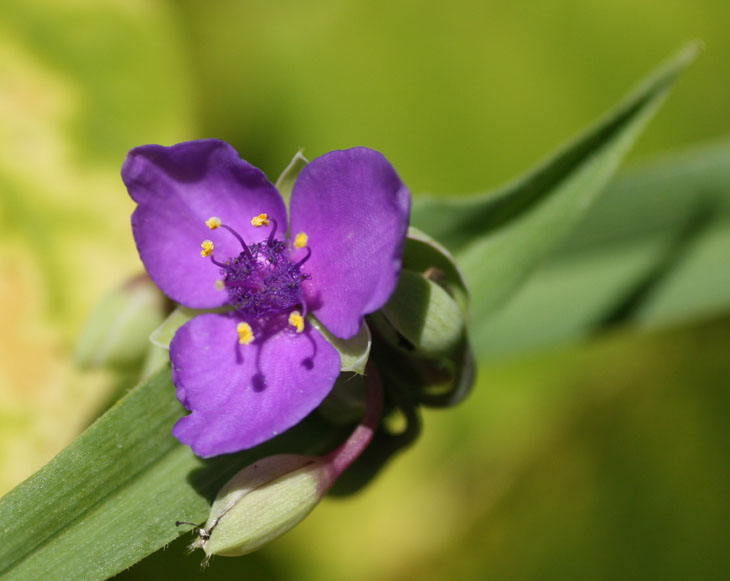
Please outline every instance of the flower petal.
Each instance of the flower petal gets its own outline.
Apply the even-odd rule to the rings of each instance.
[[[170,352],[174,381],[179,399],[192,413],[178,421],[173,430],[173,435],[190,446],[197,455],[207,457],[248,449],[281,433],[299,422],[317,406],[330,391],[340,371],[340,362],[338,352],[309,324],[303,333],[297,333],[281,318],[270,321],[265,329],[256,331],[256,339],[248,345],[238,344],[237,324],[242,320],[238,314],[202,314],[180,328],[172,342]]]
[[[240,233],[246,241],[257,242],[268,236],[269,228],[256,228],[249,223],[254,215],[266,213],[277,221],[282,236],[286,230],[286,209],[279,194],[263,173],[240,158],[234,148],[225,142],[211,139],[182,143],[169,147],[150,145],[138,147],[129,152],[122,169],[122,177],[130,196],[139,204],[132,217],[132,228],[140,256],[152,279],[173,300],[191,308],[211,308],[223,305],[228,299],[226,292],[215,289],[215,281],[220,278],[219,269],[200,255],[202,240],[209,239],[215,243],[215,255],[220,262],[241,253],[241,246],[232,234],[220,228],[211,232],[205,225],[205,220],[214,215]]]
[[[364,315],[383,307],[395,288],[401,267],[403,249],[410,213],[410,194],[391,165],[381,153],[365,148],[360,147],[342,151],[334,151],[314,160],[303,169],[294,187],[291,202],[291,233],[307,232],[311,256],[304,268],[312,277],[305,285],[308,305],[330,332],[341,338],[349,338],[358,332]]]

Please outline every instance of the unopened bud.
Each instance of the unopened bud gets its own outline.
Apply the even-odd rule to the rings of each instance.
[[[275,455],[261,460],[241,470],[222,488],[212,506],[210,516],[204,528],[200,529],[198,538],[192,546],[202,548],[207,555],[240,556],[255,550],[290,530],[310,513],[333,483],[333,470],[329,462],[323,458],[299,455]]]
[[[413,227],[409,227],[403,261],[403,268],[410,271],[420,273],[444,288],[455,301],[467,319],[469,316],[469,294],[466,281],[454,258],[445,247],[429,236]]]
[[[315,456],[284,454],[264,458],[238,472],[220,491],[211,508],[210,516],[204,527],[198,529],[198,539],[193,543],[192,548],[202,548],[207,555],[238,556],[252,552],[290,530],[310,513],[339,477],[363,452],[371,441],[380,421],[383,402],[383,388],[376,368],[369,368],[367,387],[367,402],[364,415],[360,423],[340,446],[325,456]]]
[[[444,288],[427,276],[404,269],[401,273],[397,288],[382,311],[387,320],[417,351],[426,355],[435,355],[449,353],[461,343],[465,327],[464,314],[452,297]]]
[[[125,367],[141,362],[147,352],[149,334],[160,325],[166,316],[167,300],[158,288],[146,274],[133,279],[105,295],[95,308],[84,325],[75,349],[75,359],[79,366],[88,368],[109,367],[114,368]]]

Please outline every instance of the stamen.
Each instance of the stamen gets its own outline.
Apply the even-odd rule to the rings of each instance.
[[[273,226],[267,241],[269,245],[273,242],[275,234],[277,230],[277,223],[275,219],[271,218],[266,213],[262,213],[252,218],[251,223],[254,227],[269,226],[270,222],[273,222]]]
[[[253,257],[250,250],[241,236],[232,228],[224,224],[221,224],[220,227],[225,229],[234,235],[238,240],[247,256],[252,259]]]
[[[270,221],[273,222],[273,226],[269,235],[267,242],[270,246],[271,245],[274,239],[274,237],[276,233],[278,224],[277,223],[275,219],[271,218],[270,217]]]
[[[295,248],[303,248],[307,246],[308,242],[308,235],[304,232],[300,232],[295,236],[294,243]]]
[[[307,246],[308,247],[305,247],[307,252],[306,256],[299,261],[294,266],[298,268],[299,267],[303,264],[311,257],[311,252],[312,254],[311,248]]]
[[[201,257],[206,257],[210,256],[213,252],[214,248],[214,243],[210,240],[204,240],[201,244],[202,249],[200,253]]]
[[[220,227],[221,226],[221,222],[220,218],[213,216],[208,219],[204,222],[209,229],[214,230]]]
[[[212,254],[214,250],[214,243],[210,240],[204,240],[201,244],[202,249],[200,253],[201,257],[210,257],[211,261],[217,266],[225,269],[225,265],[217,261]]]
[[[242,322],[237,325],[237,331],[239,339],[239,344],[247,345],[254,341],[255,337],[252,329],[250,325],[246,322]]]
[[[220,268],[224,269],[227,267],[227,263],[225,264],[220,262],[216,260],[214,256],[211,255],[210,258],[212,263],[219,267]]]
[[[250,321],[272,313],[291,315],[290,325],[299,333],[303,332],[306,326],[307,307],[303,296],[302,283],[311,277],[299,268],[311,255],[311,249],[305,245],[305,252],[298,253],[299,263],[294,263],[292,253],[294,249],[293,242],[274,239],[278,226],[277,221],[265,214],[256,217],[251,223],[270,227],[268,239],[246,245],[240,235],[226,224],[222,223],[216,227],[228,230],[238,239],[244,249],[238,256],[233,256],[222,262],[216,260],[222,250],[218,246],[213,253],[213,241],[206,241],[202,246],[201,255],[206,256],[220,269],[219,274],[210,281],[218,291],[227,291],[229,304],[239,312],[243,321]],[[247,344],[253,340],[253,330],[242,324],[239,329],[240,344]],[[216,221],[214,216],[205,222],[215,225]],[[293,307],[297,309],[296,313],[290,312]]]
[[[257,216],[254,216],[251,221],[251,225],[256,227],[267,226],[269,225],[269,218],[266,213],[262,213]]]
[[[302,333],[304,329],[305,324],[304,323],[304,319],[300,313],[301,312],[294,310],[296,311],[292,311],[288,319],[288,323],[295,328],[297,333]]]

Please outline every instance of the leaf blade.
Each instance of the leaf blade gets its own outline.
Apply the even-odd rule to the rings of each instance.
[[[332,444],[333,429],[315,416],[257,449],[210,460],[199,459],[171,436],[171,428],[185,411],[175,398],[168,366],[136,387],[47,465],[0,500],[4,542],[0,546],[0,579],[105,579],[121,571],[185,533],[174,526],[177,519],[202,522],[208,517],[209,501],[223,483],[239,469],[259,458],[282,450],[307,453]]]
[[[550,258],[504,307],[484,324],[472,327],[473,337],[482,358],[496,358],[514,355],[580,339],[601,331],[606,318],[621,297],[631,293],[664,262],[671,258],[664,274],[649,294],[619,322],[641,328],[656,328],[717,314],[730,309],[730,282],[727,278],[727,250],[730,244],[730,140],[696,146],[686,151],[671,152],[622,174],[608,186],[604,195]],[[689,239],[682,232],[697,213],[710,216]],[[676,239],[683,241],[683,248],[671,251]]]
[[[618,107],[602,119],[591,129],[565,147],[556,155],[521,179],[495,193],[459,201],[444,201],[422,200],[414,207],[413,220],[415,224],[454,251],[475,296],[480,297],[473,305],[474,321],[480,321],[494,312],[527,277],[579,220],[609,180],[621,161],[649,120],[662,103],[680,72],[693,60],[698,48],[691,44],[652,75]]]

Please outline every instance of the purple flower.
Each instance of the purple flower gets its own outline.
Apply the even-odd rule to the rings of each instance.
[[[400,271],[410,206],[409,192],[383,154],[364,148],[334,151],[312,161],[302,171],[292,191],[288,239],[287,210],[277,190],[260,170],[243,161],[229,144],[218,140],[199,140],[166,147],[151,144],[130,150],[122,169],[122,178],[138,206],[132,216],[132,227],[139,254],[152,279],[174,301],[194,309],[228,308],[197,316],[179,329],[170,346],[172,373],[179,400],[191,413],[178,421],[172,433],[200,456],[207,457],[253,447],[298,423],[321,402],[330,391],[341,369],[338,352],[306,318],[312,313],[333,335],[347,340],[359,331],[365,315],[383,307],[395,288]]]

